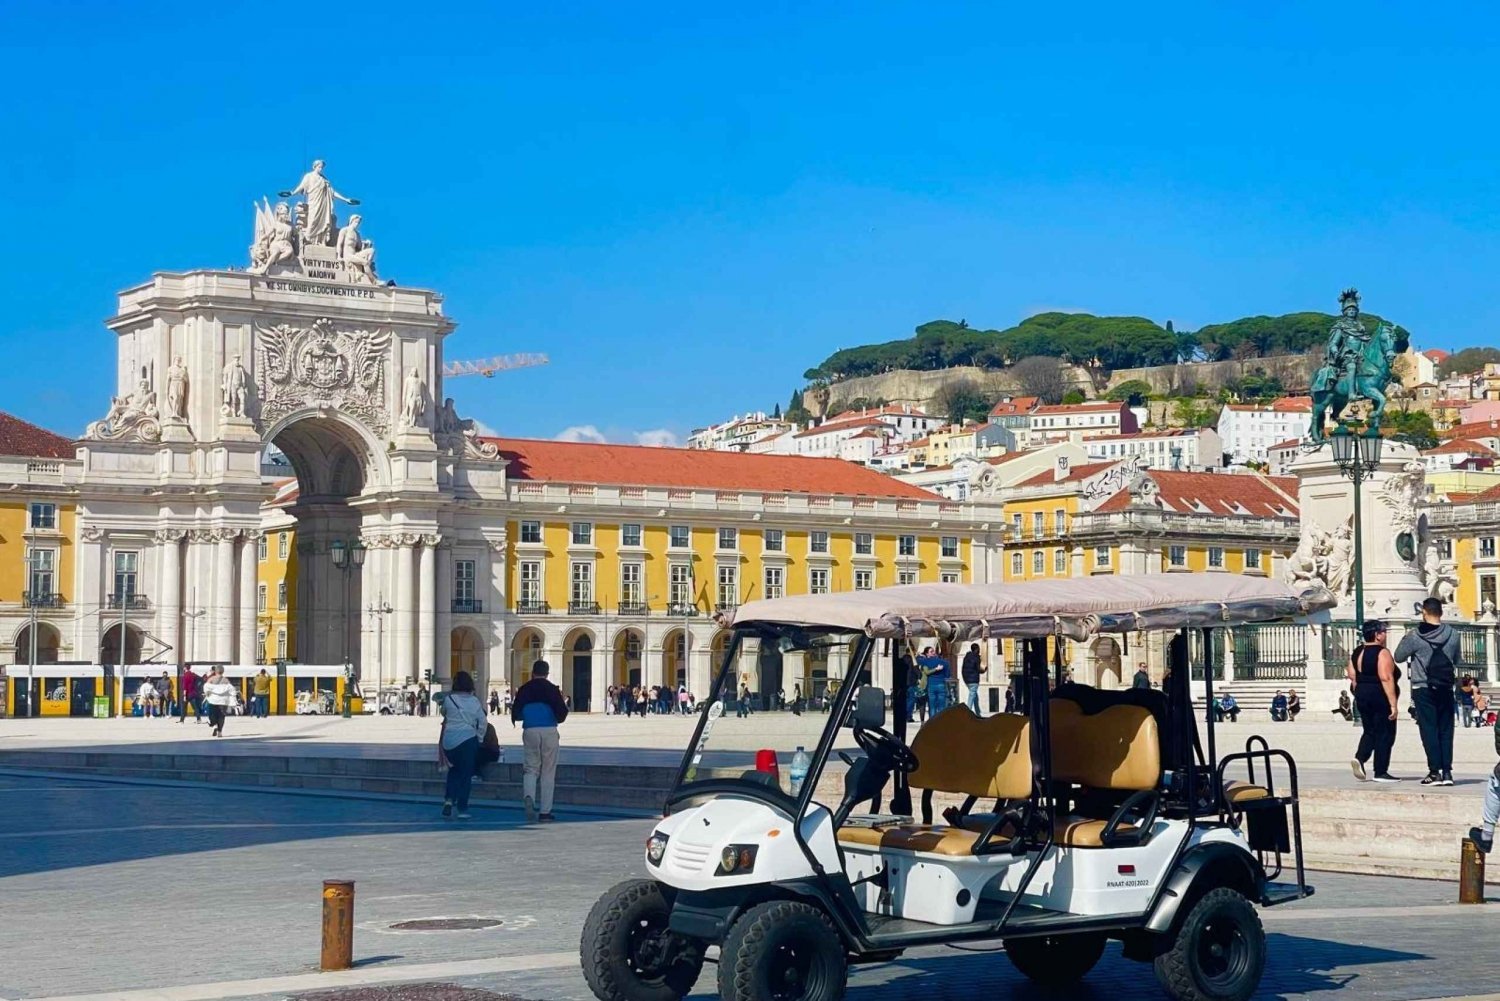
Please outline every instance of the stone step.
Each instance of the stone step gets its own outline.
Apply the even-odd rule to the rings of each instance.
[[[1448,881],[1456,883],[1459,872],[1458,861],[1415,859],[1391,859],[1318,853],[1307,851],[1305,855],[1304,864],[1309,873],[1324,871]],[[1500,885],[1500,860],[1486,866],[1486,885]],[[1309,882],[1316,885],[1316,875],[1309,875]],[[1457,889],[1455,885],[1453,898],[1457,901]]]
[[[1446,825],[1454,829],[1464,829],[1480,820],[1483,794],[1479,787],[1446,787],[1439,791],[1415,791],[1423,788],[1415,783],[1403,783],[1399,786],[1372,784],[1342,789],[1309,789],[1301,792],[1300,805],[1304,828],[1312,820],[1345,820],[1366,826],[1397,825],[1413,822]]]

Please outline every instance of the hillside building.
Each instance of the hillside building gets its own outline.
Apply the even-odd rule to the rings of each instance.
[[[1112,434],[1131,434],[1139,430],[1136,414],[1123,402],[1096,401],[1077,404],[1049,405],[1039,406],[1029,412],[1025,447],[1033,448],[1062,441],[1081,442],[1085,437]]]
[[[1085,437],[1082,442],[1090,462],[1114,460],[1143,460],[1148,469],[1186,471],[1195,469],[1219,467],[1223,465],[1223,451],[1220,437],[1213,428],[1185,428],[1144,431],[1128,434]]]
[[[1230,465],[1242,466],[1250,463],[1265,464],[1269,462],[1271,448],[1293,438],[1307,438],[1311,423],[1311,400],[1307,397],[1283,397],[1264,405],[1252,404],[1228,404],[1221,410],[1216,429],[1221,441],[1221,447]]]

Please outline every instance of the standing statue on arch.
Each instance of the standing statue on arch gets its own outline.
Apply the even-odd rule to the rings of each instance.
[[[360,205],[359,200],[347,197],[336,191],[323,173],[324,161],[319,159],[314,161],[311,168],[303,177],[295,189],[279,192],[279,197],[288,198],[301,194],[306,198],[306,220],[302,227],[301,235],[304,245],[333,246],[337,225],[334,206],[335,199],[353,206]]]
[[[1407,348],[1405,334],[1399,336],[1391,324],[1382,321],[1372,335],[1359,320],[1359,292],[1350,287],[1340,294],[1341,315],[1331,328],[1323,363],[1312,379],[1312,416],[1309,441],[1321,445],[1326,439],[1324,431],[1326,421],[1337,422],[1351,401],[1362,398],[1374,404],[1369,421],[1371,430],[1378,432],[1387,404],[1385,392],[1391,381],[1391,369],[1395,356]]]

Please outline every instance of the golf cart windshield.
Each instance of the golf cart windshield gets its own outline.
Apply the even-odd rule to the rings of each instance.
[[[800,780],[798,750],[810,761],[826,732],[833,728],[834,749],[854,748],[852,733],[845,725],[844,693],[863,636],[848,630],[821,630],[768,624],[734,632],[717,663],[712,696],[682,765],[679,788],[705,783],[741,782],[760,794],[768,791],[790,798],[795,794],[794,775]]]

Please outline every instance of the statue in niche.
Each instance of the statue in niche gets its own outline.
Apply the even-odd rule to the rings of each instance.
[[[417,368],[413,365],[405,379],[403,389],[403,400],[402,421],[405,426],[415,428],[423,426],[426,413],[426,394],[425,385]]]
[[[222,387],[223,402],[221,406],[221,415],[230,418],[244,418],[246,414],[248,387],[248,377],[242,364],[240,355],[235,354],[224,368],[222,376]]]
[[[300,230],[304,244],[326,246],[333,244],[337,226],[334,205],[336,200],[355,206],[361,203],[357,199],[349,198],[336,191],[324,175],[324,161],[320,159],[314,161],[311,168],[303,177],[295,189],[279,192],[279,197],[286,198],[302,195],[306,200],[306,222]]]
[[[250,249],[251,264],[250,273],[265,275],[275,265],[296,261],[295,233],[286,202],[278,203],[273,212],[268,201],[263,200],[256,208],[254,240]]]
[[[167,384],[166,417],[171,420],[185,420],[189,382],[188,370],[179,355],[168,369],[167,376]]]
[[[349,273],[357,283],[378,284],[374,263],[375,249],[373,242],[363,238],[359,232],[362,216],[356,214],[351,216],[349,224],[339,230],[337,242],[337,252],[340,260],[346,264]]]

